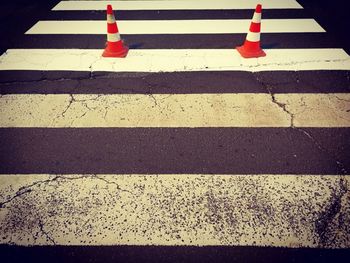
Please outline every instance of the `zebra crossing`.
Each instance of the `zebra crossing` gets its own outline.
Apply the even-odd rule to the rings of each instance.
[[[236,1],[220,0],[213,2],[208,0],[200,1],[200,6],[198,6],[198,1],[192,0],[184,2],[185,1],[132,1],[128,2],[118,1],[81,1],[63,1],[58,3],[52,10],[58,11],[61,10],[105,10],[107,4],[112,4],[113,9],[120,10],[208,10],[206,9],[213,10],[218,9],[222,10],[229,9],[251,9],[251,7],[256,5],[256,1],[250,0],[245,1],[243,0]],[[297,9],[302,8],[297,1],[292,1],[264,0],[260,2],[268,9],[273,9],[282,8],[286,9],[293,8]]]
[[[344,70],[348,69],[350,62],[345,51],[338,49],[301,49],[295,50],[277,49],[269,52],[269,58],[260,58],[253,61],[247,61],[240,57],[237,51],[212,49],[192,50],[166,50],[162,49],[158,50],[131,50],[127,60],[121,61],[107,61],[100,58],[100,50],[81,50],[72,49],[54,50],[33,49],[31,50],[8,50],[2,58],[3,63],[0,67],[3,70],[39,70],[43,71],[56,70],[60,71],[69,70],[75,71],[134,72],[173,72],[204,71],[248,71],[255,72],[266,71],[307,70]]]
[[[240,57],[234,47],[242,42],[250,21],[248,16],[256,1],[198,1],[62,1],[52,8],[48,17],[32,26],[15,47],[0,56],[0,160],[0,239],[2,244],[30,245],[203,246],[251,246],[333,248],[349,248],[349,157],[350,97],[348,83],[350,64],[349,55],[329,37],[326,31],[312,18],[307,17],[301,5],[295,0],[263,0],[262,43],[266,32],[266,57],[246,60]],[[102,58],[105,31],[104,10],[110,2],[114,7],[121,34],[131,48],[126,59]],[[123,16],[145,10],[146,16],[118,21],[118,11]],[[275,17],[281,8],[289,18]],[[162,11],[172,14],[169,20],[164,18]],[[215,12],[215,18],[204,19],[211,12]],[[268,19],[264,19],[264,9],[270,11]],[[231,19],[226,12],[236,14],[237,18]],[[69,19],[59,21],[60,15]]]
[[[199,34],[204,33],[209,34],[232,33],[245,33],[251,21],[247,19],[242,19],[228,20],[230,19],[220,20],[216,20],[171,20],[167,21],[161,20],[134,20],[118,21],[118,26],[122,32],[128,32],[124,35],[131,34]],[[84,21],[79,20],[75,21],[40,21],[25,33],[27,34],[106,34],[105,29],[105,21]],[[283,32],[287,33],[294,32],[324,32],[324,29],[317,24],[313,19],[297,19],[291,23],[290,19],[266,19],[264,22],[264,30],[268,33],[274,33]]]
[[[0,122],[1,127],[39,127],[56,128],[123,127],[127,128],[158,127],[186,127],[190,128],[201,127],[328,127],[348,127],[349,121],[347,112],[350,95],[346,94],[299,94],[275,95],[275,102],[271,101],[271,96],[267,94],[259,94],[245,93],[243,94],[181,94],[171,95],[167,94],[141,95],[134,94],[130,95],[117,94],[111,95],[66,95],[62,94],[48,95],[29,94],[21,95],[7,95],[1,102],[1,111],[4,116]],[[288,105],[284,110],[277,104],[284,104]],[[259,111],[259,116],[255,113]]]

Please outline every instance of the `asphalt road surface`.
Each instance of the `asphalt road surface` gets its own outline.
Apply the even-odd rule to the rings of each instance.
[[[350,39],[347,35],[348,8],[341,1],[263,0],[261,45],[268,56],[257,59],[242,59],[235,48],[243,43],[255,8],[256,1],[162,1],[156,2],[112,1],[121,37],[131,50],[125,59],[101,58],[106,39],[106,3],[99,1],[14,1],[0,3],[0,92],[0,262],[348,262],[350,255],[350,74]]]

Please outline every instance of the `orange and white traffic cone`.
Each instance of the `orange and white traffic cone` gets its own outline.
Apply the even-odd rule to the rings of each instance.
[[[126,57],[127,54],[129,49],[123,42],[121,39],[118,29],[113,11],[111,5],[107,5],[107,40],[106,47],[102,55],[104,57]]]
[[[261,49],[260,45],[260,41],[261,19],[261,15],[262,7],[259,3],[256,7],[255,12],[250,25],[249,31],[246,37],[246,39],[243,45],[243,46],[236,47],[236,48],[243,58],[256,58],[266,56],[266,53]]]

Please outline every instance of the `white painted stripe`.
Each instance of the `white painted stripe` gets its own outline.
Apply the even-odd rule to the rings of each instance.
[[[252,19],[252,22],[256,23],[260,23],[261,22],[261,18],[262,14],[261,13],[257,13],[255,11]]]
[[[112,42],[116,42],[121,40],[120,35],[119,33],[111,33],[107,34],[107,41]]]
[[[248,32],[247,37],[246,35],[246,40],[253,42],[257,42],[260,41],[260,33],[252,32]]]
[[[119,30],[124,34],[207,34],[230,33],[247,33],[251,22],[251,19],[242,19],[230,20],[225,20],[133,20],[117,21]],[[25,34],[106,34],[106,21],[39,21],[30,29]],[[262,32],[269,33],[314,32],[325,32],[323,28],[313,19],[264,19],[262,26]]]
[[[274,94],[276,102],[274,102],[269,94],[243,93],[233,94],[159,94],[147,95],[137,94],[85,95],[51,94],[47,95],[35,94],[3,95],[0,99],[0,127],[53,127],[57,128],[70,127],[203,127],[287,127],[291,126],[300,127],[350,127],[350,93],[330,94]],[[279,105],[285,105],[285,109]]]
[[[0,175],[0,203],[4,203],[1,208],[0,225],[0,242],[4,244],[33,245],[187,245],[195,246],[216,245],[260,246],[350,248],[350,241],[348,229],[349,221],[350,176],[324,175],[223,175],[180,174],[142,175],[137,174],[67,175],[27,174],[23,175]],[[338,210],[336,216],[328,216],[327,212],[336,204]]]
[[[165,49],[157,50],[153,49],[145,50],[130,50],[127,57],[122,59],[116,58],[104,58],[101,56],[103,49],[98,50],[86,49],[11,49],[6,51],[0,58],[0,70],[55,70],[88,71],[129,72],[172,72],[195,71],[248,71],[252,72],[278,70],[350,70],[350,58],[343,49],[277,49],[265,50],[268,56],[256,59],[243,59],[234,48],[230,49]]]
[[[193,0],[179,1],[173,0],[175,1],[62,1],[55,6],[52,10],[60,11],[69,10],[105,10],[107,5],[108,4],[112,4],[114,10],[200,10],[211,9],[215,10],[226,9],[254,9],[257,3],[257,0],[214,0],[216,1],[208,0],[203,0],[199,1]],[[260,0],[259,3],[261,3],[264,9],[300,9],[303,7],[294,0]]]

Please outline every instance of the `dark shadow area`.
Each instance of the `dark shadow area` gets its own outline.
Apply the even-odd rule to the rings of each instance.
[[[268,49],[279,48],[281,44],[277,42],[273,42],[275,43],[263,44],[261,45],[262,49]]]
[[[139,43],[129,44],[125,43],[129,46],[130,49],[139,49],[143,47],[144,45],[144,43]]]
[[[8,49],[16,45],[18,41],[22,38],[24,33],[45,15],[52,8],[60,1],[58,0],[35,0],[31,1],[23,0],[13,0],[9,1],[0,1],[0,35],[2,36],[0,42],[0,55]]]
[[[310,16],[314,18],[327,32],[333,38],[341,42],[341,45],[348,54],[350,54],[349,12],[350,5],[350,1],[338,0],[332,0],[334,1],[326,0],[321,1],[319,0],[297,0],[305,9],[305,10],[309,12]]]

